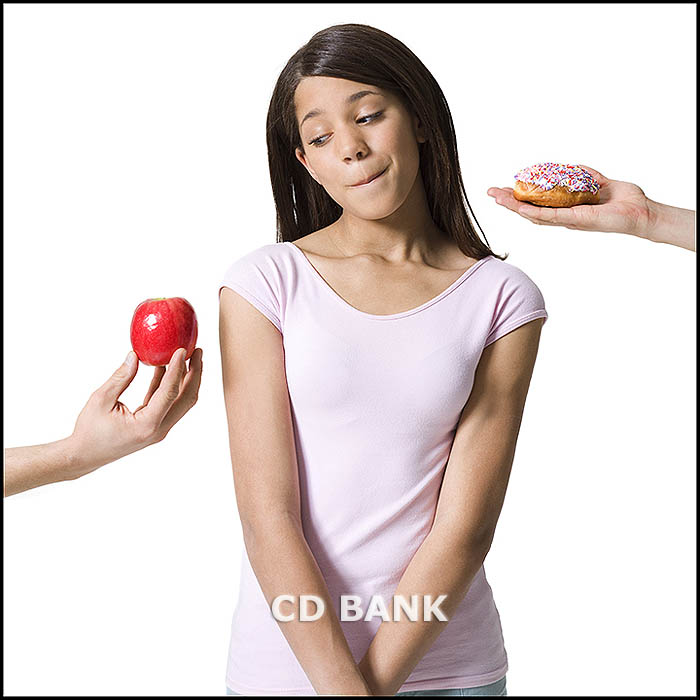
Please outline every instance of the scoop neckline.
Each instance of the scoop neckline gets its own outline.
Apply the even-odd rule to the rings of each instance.
[[[306,264],[311,270],[313,274],[333,296],[340,303],[346,308],[359,315],[368,318],[378,320],[390,320],[405,317],[419,312],[429,307],[438,302],[453,291],[467,279],[477,269],[494,256],[489,255],[479,260],[475,263],[450,285],[436,296],[417,307],[401,312],[393,314],[370,314],[354,307],[335,291],[315,267],[307,257],[304,251],[291,241],[284,241],[300,254]]]

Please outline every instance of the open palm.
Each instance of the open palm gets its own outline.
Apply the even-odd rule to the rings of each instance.
[[[647,198],[641,188],[632,183],[609,179],[589,166],[580,165],[595,178],[600,185],[600,203],[554,208],[537,206],[514,199],[512,188],[490,188],[486,194],[495,198],[496,202],[534,223],[543,225],[562,226],[570,229],[633,234],[649,226],[650,212]]]

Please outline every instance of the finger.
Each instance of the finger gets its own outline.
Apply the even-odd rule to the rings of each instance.
[[[579,217],[575,207],[558,207],[556,208],[535,206],[527,204],[523,204],[518,211],[519,214],[535,224],[553,226],[561,226],[574,229],[578,228]]]
[[[519,208],[522,204],[522,202],[514,198],[512,189],[500,188],[492,188],[489,192],[494,192],[493,196],[498,204],[517,213]]]
[[[518,212],[522,215],[541,223],[550,223],[554,225],[565,225],[571,221],[570,213],[567,208],[559,208],[541,207],[528,204],[524,204],[519,207]]]
[[[202,370],[203,366],[203,352],[201,348],[196,348],[190,360],[190,369],[185,377],[182,391],[179,397],[173,404],[161,423],[159,428],[159,432],[164,437],[175,424],[196,404],[201,383]]]
[[[182,362],[184,366],[184,370],[180,376],[178,387],[178,395],[182,390],[184,379],[187,372],[187,363],[186,356],[188,350],[184,349],[184,353],[182,358]],[[178,353],[182,348],[178,348],[173,353],[168,364],[171,364],[178,361]]]
[[[552,223],[541,220],[523,215],[521,214],[520,216],[528,221],[529,221],[534,224],[541,226],[557,226],[557,224]]]
[[[498,198],[500,196],[504,196],[508,194],[512,194],[513,190],[510,188],[502,188],[492,187],[487,190],[487,195],[494,198]]]
[[[202,348],[196,348],[193,353],[190,359],[189,366],[190,371],[196,370],[198,376],[202,376],[201,375],[203,364],[203,352]]]
[[[111,408],[117,401],[119,397],[131,383],[137,372],[139,363],[138,358],[133,351],[129,351],[124,362],[100,388],[95,393],[99,395],[104,403]]]
[[[190,357],[189,364],[188,374],[183,378],[183,382],[187,381],[187,377],[194,369],[198,372],[201,378],[201,370],[203,362],[203,350],[200,348],[196,348],[193,352],[192,356]]]
[[[149,424],[154,430],[159,426],[172,405],[179,395],[181,378],[186,371],[185,358],[186,352],[185,348],[179,348],[173,355],[165,371],[158,387],[151,398],[147,406],[143,407],[139,414],[144,422]]]
[[[609,179],[591,167],[583,164],[578,165],[585,170],[590,174],[597,180],[599,184],[603,185],[608,183]]]
[[[154,374],[152,379],[147,393],[144,399],[142,406],[146,406],[155,392],[157,390],[166,371],[166,366],[157,366],[155,369]]]

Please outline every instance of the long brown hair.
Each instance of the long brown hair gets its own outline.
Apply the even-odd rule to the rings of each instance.
[[[267,116],[266,133],[270,174],[277,215],[277,242],[292,241],[335,222],[342,215],[342,209],[308,173],[295,156],[296,147],[305,153],[296,117],[294,99],[295,91],[302,78],[313,76],[335,77],[372,85],[396,95],[409,110],[416,113],[425,127],[427,142],[420,144],[420,170],[432,219],[438,227],[454,240],[465,255],[477,259],[492,255],[503,260],[507,257],[492,252],[468,202],[459,166],[455,131],[447,101],[435,78],[415,54],[396,38],[374,27],[362,24],[342,24],[329,27],[318,32],[290,58],[280,74],[273,91]],[[483,242],[472,225],[469,214],[485,238]]]

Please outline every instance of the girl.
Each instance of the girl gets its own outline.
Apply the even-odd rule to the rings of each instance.
[[[277,216],[277,241],[248,253],[230,266],[219,289],[222,367],[236,498],[245,542],[238,604],[233,617],[227,674],[227,693],[254,695],[505,695],[506,654],[499,617],[483,567],[501,510],[546,311],[541,292],[527,275],[491,250],[472,227],[458,161],[454,128],[444,95],[425,65],[398,39],[367,25],[343,24],[320,31],[288,60],[273,91],[267,121],[269,164]]]

